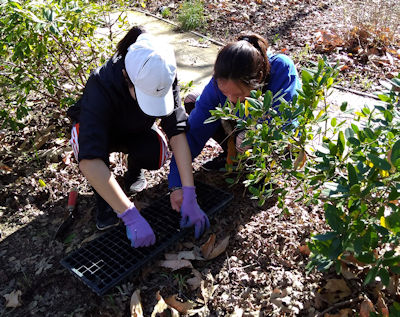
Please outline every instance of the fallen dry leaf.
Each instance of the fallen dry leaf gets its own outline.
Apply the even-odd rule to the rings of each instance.
[[[9,294],[7,294],[3,295],[6,301],[5,307],[10,308],[15,308],[21,306],[20,298],[22,294],[23,293],[19,290],[15,291],[14,291]]]
[[[390,276],[389,283],[388,287],[387,285],[387,289],[389,293],[389,294],[394,295],[398,292],[397,291],[399,283],[399,276],[397,275],[392,275],[394,276]]]
[[[171,314],[168,316],[175,317],[179,317],[179,312],[173,308],[167,305],[167,304],[162,297],[158,291],[156,295],[156,297],[158,301],[153,310],[151,317],[156,317],[158,313],[159,314],[163,313],[164,311],[169,310]]]
[[[230,236],[228,236],[221,241],[221,242],[216,245],[209,255],[207,259],[212,259],[218,256],[225,251],[229,243]]]
[[[169,297],[164,300],[166,304],[175,309],[180,313],[185,314],[187,314],[188,310],[192,309],[194,306],[194,304],[190,302],[181,302],[176,299],[177,294]]]
[[[138,288],[132,295],[131,298],[130,305],[131,317],[143,317],[143,310],[141,302],[140,291]]]
[[[194,269],[193,268],[192,272],[194,275],[194,277],[192,278],[187,279],[186,281],[189,286],[191,290],[194,290],[200,287],[202,279],[202,274],[198,271]]]
[[[237,307],[235,307],[235,309],[233,313],[228,316],[233,317],[242,317],[244,312],[245,311],[241,308]]]
[[[345,280],[341,279],[329,279],[326,284],[321,290],[320,295],[323,300],[328,303],[331,304],[335,303],[351,294],[351,290],[350,289],[347,285]]]
[[[167,253],[165,254],[164,255],[165,259],[168,260],[178,260],[178,255],[173,253]]]
[[[13,171],[12,170],[10,167],[5,164],[1,162],[0,163],[0,170],[3,170],[7,172]]]
[[[310,254],[310,250],[308,246],[309,245],[303,244],[305,245],[300,245],[299,248],[300,253],[304,255],[309,256]]]
[[[305,153],[304,149],[301,149],[294,163],[293,164],[295,170],[297,170],[299,168],[301,169],[304,165],[306,161],[307,157],[306,153]]]
[[[288,312],[287,308],[288,308],[291,302],[291,298],[292,297],[288,296],[288,290],[284,289],[275,288],[271,294],[270,297],[270,302],[276,306],[284,312]]]
[[[340,260],[348,264],[350,263],[355,265],[363,267],[367,265],[368,264],[363,263],[356,259],[353,255],[348,253],[341,256]]]
[[[375,312],[374,306],[372,302],[367,298],[361,303],[360,308],[360,317],[369,317],[371,312]]]
[[[62,158],[62,162],[63,161],[65,165],[69,165],[71,164],[71,160],[73,152],[74,151],[67,151],[69,152],[64,152],[64,157]]]
[[[225,251],[229,243],[230,236],[228,236],[222,240],[222,241],[217,244],[215,244],[215,240],[216,238],[215,234],[211,234],[210,238],[208,240],[205,244],[202,245],[201,250],[203,257],[207,260],[213,259]]]
[[[166,260],[160,262],[160,266],[171,269],[173,271],[178,270],[182,268],[193,268],[193,267],[190,261],[186,260]]]
[[[195,254],[194,254],[193,250],[191,251],[182,251],[178,253],[177,258],[179,260],[185,259],[188,260],[195,260],[196,258]]]
[[[205,305],[200,308],[194,309],[188,311],[188,316],[206,317],[210,316],[210,312],[207,305]]]
[[[214,279],[211,273],[208,273],[206,279],[201,281],[201,285],[200,286],[202,295],[205,303],[207,303],[210,298],[212,298],[213,294],[218,287],[218,285],[214,285]]]
[[[376,305],[378,309],[378,312],[384,317],[389,317],[389,311],[381,292],[379,292],[378,297],[378,301],[377,299]]]
[[[53,137],[52,130],[56,128],[55,127],[54,125],[50,125],[49,127],[42,131],[38,132],[37,133],[34,141],[34,145],[33,149],[38,150],[51,138]]]
[[[358,278],[359,269],[357,272],[357,267],[353,266],[348,266],[346,263],[342,262],[341,265],[341,272],[344,278],[347,279],[354,279]]]
[[[211,234],[209,238],[201,247],[201,252],[204,257],[205,258],[207,259],[213,248],[215,243],[216,237],[216,235],[215,234]]]

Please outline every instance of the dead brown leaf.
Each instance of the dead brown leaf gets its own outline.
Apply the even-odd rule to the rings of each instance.
[[[10,167],[5,164],[1,162],[0,163],[0,170],[6,171],[7,172],[11,172],[12,170]]]
[[[207,259],[213,248],[215,243],[216,237],[215,233],[211,234],[209,238],[201,247],[201,252],[204,257],[205,258]]]
[[[214,279],[211,273],[208,273],[206,279],[201,281],[201,285],[200,286],[202,295],[205,303],[207,303],[210,298],[212,298],[214,292],[218,287],[218,285],[214,285]]]
[[[190,261],[186,260],[166,260],[160,262],[160,266],[171,269],[173,271],[178,270],[182,268],[193,268],[193,267]]]
[[[347,285],[345,280],[341,279],[329,279],[326,284],[322,289],[320,293],[321,298],[326,302],[330,304],[336,303],[337,302],[350,295],[351,294],[351,290],[350,289]]]
[[[387,285],[387,289],[389,293],[389,294],[394,295],[398,292],[397,291],[399,283],[399,276],[397,275],[392,275],[394,276],[390,276],[389,283],[388,287]]]
[[[164,255],[165,259],[168,260],[178,260],[178,255],[174,253],[167,253],[165,254]]]
[[[168,310],[170,311],[170,315],[168,316],[175,317],[179,317],[179,312],[175,309],[172,307],[168,306],[158,291],[156,295],[156,297],[158,301],[153,310],[151,317],[156,317],[158,313],[159,314],[164,313],[164,311]]]
[[[314,37],[315,47],[317,51],[324,52],[331,52],[337,47],[343,46],[344,42],[342,38],[334,31],[330,30],[319,30],[319,31],[315,33]]]
[[[186,260],[195,260],[196,258],[195,254],[194,254],[193,250],[191,251],[182,251],[178,253],[177,258],[179,260],[185,259]]]
[[[205,305],[200,308],[194,309],[188,311],[188,316],[206,317],[208,317],[210,316],[210,312],[207,305]]]
[[[356,265],[356,266],[360,266],[362,267],[366,266],[366,264],[361,262],[354,257],[353,255],[348,253],[349,254],[345,254],[339,259],[342,261],[348,264],[350,263]]]
[[[55,128],[55,126],[54,125],[50,125],[49,127],[42,131],[38,132],[35,138],[34,143],[34,147],[32,147],[36,150],[39,150],[53,135],[52,136],[52,132]]]
[[[235,309],[233,313],[228,316],[231,317],[242,317],[244,312],[244,310],[243,309],[239,307],[235,307]]]
[[[309,253],[311,253],[309,248],[308,245],[304,244],[304,245],[299,246],[299,250],[301,254],[308,256],[311,254]]]
[[[69,165],[71,164],[71,160],[73,153],[73,151],[67,151],[69,152],[64,152],[64,154],[62,160],[63,161],[65,165]]]
[[[130,305],[131,317],[143,317],[143,310],[141,302],[140,291],[138,288],[132,295],[131,298]]]
[[[293,165],[295,170],[297,170],[299,168],[301,169],[304,165],[306,161],[307,157],[306,153],[305,153],[304,149],[301,149]]]
[[[357,272],[357,267],[353,266],[348,266],[346,263],[342,262],[341,265],[341,272],[344,278],[347,279],[354,279],[358,278],[358,274],[360,271],[358,270]]]
[[[5,307],[10,308],[15,308],[21,306],[21,303],[20,298],[22,294],[23,293],[19,290],[15,291],[14,291],[9,294],[7,294],[3,295],[6,301]]]
[[[194,304],[190,302],[182,302],[178,301],[176,297],[178,295],[174,295],[165,299],[165,303],[171,307],[172,307],[178,311],[178,312],[183,314],[187,314],[188,310],[192,309],[194,306]]]
[[[360,308],[360,313],[359,311],[360,317],[369,317],[371,312],[375,312],[375,309],[373,303],[367,298],[361,303]]]
[[[225,251],[229,243],[230,236],[225,237],[222,241],[216,244],[215,245],[215,241],[216,237],[215,234],[211,234],[210,237],[206,243],[202,245],[201,249],[203,256],[206,260],[209,260],[214,258],[218,256]]]
[[[389,317],[389,310],[386,304],[381,292],[379,292],[378,297],[378,299],[376,305],[380,314],[384,317]]]
[[[192,272],[194,276],[194,277],[187,279],[186,281],[189,286],[191,290],[194,290],[200,287],[202,279],[202,274],[198,271],[195,269],[193,269]]]

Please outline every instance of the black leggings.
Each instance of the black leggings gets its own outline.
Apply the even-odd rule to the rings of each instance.
[[[109,153],[116,152],[122,152],[128,155],[128,171],[126,175],[126,180],[139,174],[141,169],[156,170],[162,167],[170,156],[170,153],[168,149],[168,144],[164,135],[155,123],[150,130],[144,132],[140,135],[128,135],[122,138],[114,139],[110,147]],[[70,142],[72,146],[76,159],[78,160],[79,146],[79,124],[75,124],[72,129]],[[99,194],[94,190],[98,210],[103,211],[109,206]],[[108,160],[104,163],[109,167],[109,162]]]

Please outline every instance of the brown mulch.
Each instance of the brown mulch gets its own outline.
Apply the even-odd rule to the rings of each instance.
[[[59,263],[62,258],[99,234],[94,225],[93,196],[89,185],[79,173],[68,144],[69,123],[62,109],[37,108],[27,119],[26,127],[18,132],[0,130],[0,316],[129,316],[130,297],[136,289],[140,289],[145,316],[150,316],[157,301],[156,296],[157,291],[165,298],[175,294],[183,302],[192,301],[199,310],[198,316],[315,316],[322,312],[352,316],[360,311],[360,296],[368,296],[375,305],[377,301],[376,290],[380,285],[364,288],[359,277],[345,279],[331,270],[323,274],[315,271],[307,272],[308,255],[305,245],[312,233],[326,230],[323,213],[320,208],[306,206],[296,200],[298,193],[294,189],[287,198],[288,212],[284,214],[277,206],[275,197],[260,208],[241,185],[229,186],[224,179],[224,174],[202,170],[199,166],[219,151],[214,145],[209,145],[195,163],[197,179],[233,193],[234,199],[227,208],[212,219],[210,229],[198,240],[190,238],[177,244],[169,253],[197,250],[206,242],[211,233],[216,234],[217,241],[230,237],[226,250],[216,258],[207,261],[193,260],[191,265],[200,273],[202,284],[191,290],[188,280],[193,277],[193,269],[181,269],[173,272],[158,265],[158,259],[103,297],[99,297],[64,269]],[[376,87],[378,79],[390,78],[399,68],[398,43],[378,48],[364,47],[353,53],[332,32],[344,34],[345,26],[339,24],[342,8],[334,1],[313,0],[259,1],[241,1],[211,0],[205,2],[207,24],[199,31],[217,40],[226,42],[234,39],[239,32],[250,30],[258,32],[268,38],[274,51],[291,55],[299,68],[307,66],[309,60],[316,61],[323,51],[331,61],[340,60],[345,66],[342,73],[343,86],[372,92]],[[67,193],[76,186],[79,191],[79,216],[65,241],[54,240],[54,234],[66,213]],[[144,206],[167,191],[168,166],[158,171],[146,171],[149,186],[146,191],[133,198]],[[157,15],[161,5],[170,5],[173,19],[182,1],[158,1],[148,0],[146,10]],[[119,181],[125,170],[122,157],[116,155],[112,166]],[[6,308],[6,296],[21,291],[17,308]],[[388,305],[394,298],[387,298]]]

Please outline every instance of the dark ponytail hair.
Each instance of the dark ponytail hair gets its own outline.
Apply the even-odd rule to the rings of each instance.
[[[270,65],[267,55],[268,41],[259,35],[257,34],[240,35],[236,42],[227,44],[218,54],[214,67],[214,79],[227,79],[240,82],[254,89],[259,88],[268,82],[270,73]]]
[[[141,27],[132,27],[134,28],[130,29],[128,33],[121,39],[117,45],[117,56],[121,56],[124,59],[128,49],[131,44],[135,43],[139,35],[145,32],[143,28]]]

